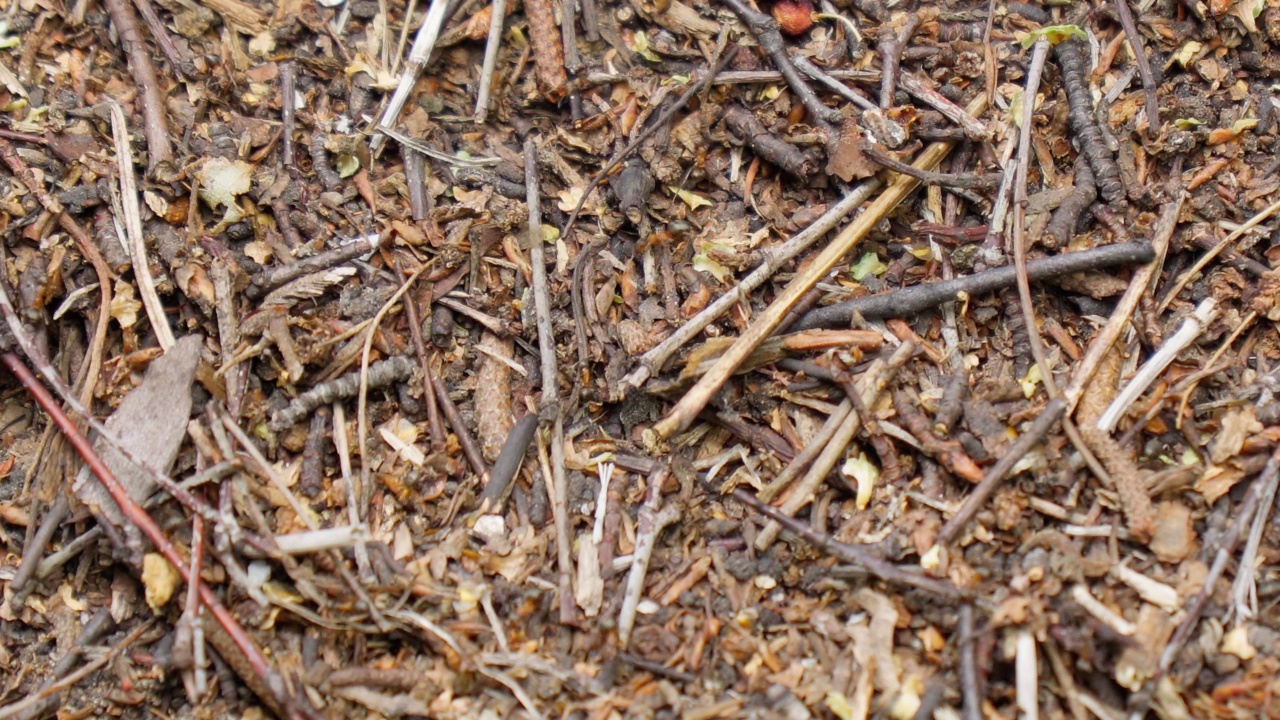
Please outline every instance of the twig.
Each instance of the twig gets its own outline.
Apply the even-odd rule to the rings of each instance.
[[[296,94],[296,68],[293,62],[283,62],[280,67],[281,106],[282,118],[282,150],[281,161],[284,168],[291,173],[296,173],[295,144],[293,136],[296,126],[296,110],[295,106]],[[277,223],[281,224],[280,218],[281,214],[273,203],[273,210],[277,216]],[[281,229],[288,241],[289,235],[282,225]]]
[[[979,119],[968,113],[962,108],[929,86],[921,79],[910,73],[900,73],[898,82],[901,88],[914,97],[929,105],[960,127],[970,139],[982,141],[991,138],[991,128]]]
[[[192,534],[189,576],[195,580],[188,584],[184,610],[176,624],[174,647],[175,665],[191,671],[192,699],[197,701],[207,690],[207,662],[198,590],[202,582],[201,575],[204,556],[204,520],[197,515],[192,517]]]
[[[176,343],[164,309],[157,294],[154,280],[150,273],[142,227],[137,185],[134,174],[132,152],[128,137],[127,122],[122,109],[115,101],[109,104],[118,171],[120,175],[120,201],[123,211],[123,218],[131,252],[132,265],[142,301],[160,346],[166,352]]]
[[[149,49],[143,41],[134,10],[129,0],[105,0],[106,7],[116,28],[120,43],[127,57],[134,81],[138,87],[144,121],[144,134],[147,142],[148,162],[148,171],[154,173],[160,166],[172,166],[174,160],[163,95]]]
[[[763,50],[769,55],[787,83],[808,112],[813,124],[826,131],[832,131],[831,125],[842,123],[843,116],[840,111],[823,104],[792,63],[776,21],[771,17],[752,8],[743,0],[723,0],[750,30]]]
[[[741,138],[761,158],[771,163],[788,174],[799,179],[807,179],[813,173],[813,161],[797,148],[768,130],[763,123],[759,121],[751,111],[738,104],[732,104],[724,109],[723,116],[725,124],[733,134]]]
[[[439,376],[433,374],[432,381],[435,394],[444,415],[453,429],[465,457],[477,476],[483,479],[488,475],[489,470],[484,461],[482,452],[477,442],[468,428],[465,420],[449,396],[447,387]]]
[[[826,479],[830,472],[844,455],[850,442],[861,427],[861,420],[858,414],[851,412],[829,440],[824,444],[821,452],[801,481],[793,487],[778,509],[780,515],[791,517],[798,513],[800,509],[812,502],[818,488]],[[864,374],[861,392],[863,404],[868,407],[874,406],[896,372],[912,355],[916,348],[915,343],[909,340],[902,343],[887,360],[878,361]],[[756,549],[763,552],[773,543],[782,527],[778,522],[770,522],[758,533],[755,544]]]
[[[407,61],[396,88],[378,124],[380,131],[393,130],[404,106],[420,75],[431,55],[445,21],[450,0],[432,0],[414,41]],[[371,148],[375,153],[379,151],[384,141],[384,135],[376,135],[371,142]]]
[[[728,49],[712,69],[704,76],[686,88],[683,94],[671,105],[666,108],[638,134],[601,169],[587,186],[561,230],[561,237],[567,238],[588,198],[606,177],[640,147],[642,143],[661,128],[707,86],[736,55],[738,48],[735,46]]]
[[[877,48],[881,56],[881,83],[879,104],[882,109],[888,109],[894,106],[894,101],[899,65],[903,51],[911,36],[922,22],[920,16],[914,12],[906,15],[900,23],[893,21],[884,24],[881,29]]]
[[[763,502],[769,502],[781,492],[822,453],[845,422],[853,408],[851,399],[845,398],[829,416],[820,429],[809,440],[806,445],[769,484],[758,492],[757,497]]]
[[[1045,407],[1033,423],[987,472],[980,483],[976,485],[960,507],[939,532],[933,548],[922,559],[922,563],[927,565],[937,560],[937,553],[957,535],[986,503],[1008,474],[1048,433],[1054,424],[1063,416],[1066,406],[1062,399],[1052,399]]]
[[[1258,566],[1258,551],[1264,533],[1271,518],[1278,486],[1280,486],[1280,472],[1265,474],[1257,483],[1262,487],[1258,492],[1259,498],[1259,507],[1252,520],[1247,540],[1238,564],[1237,574],[1232,587],[1230,615],[1233,615],[1237,625],[1241,624],[1256,615],[1257,603],[1256,577]]]
[[[864,110],[871,110],[876,109],[876,105],[872,102],[830,75],[815,65],[806,57],[798,51],[791,54],[791,58],[796,68],[838,95],[852,102]]]
[[[972,604],[966,603],[961,606],[959,619],[960,673],[962,693],[964,720],[981,720],[982,716],[981,708],[982,698],[975,647],[976,639],[973,616],[974,612]]]
[[[1177,225],[1177,220],[1186,194],[1178,190],[1172,200],[1164,205],[1157,222],[1151,243],[1156,259],[1135,272],[1125,293],[1118,302],[1106,325],[1095,335],[1085,356],[1077,365],[1070,383],[1062,392],[1069,410],[1074,409],[1089,381],[1100,363],[1129,321],[1140,300],[1147,292],[1147,286],[1161,267],[1170,240]]]
[[[21,360],[10,351],[0,358],[27,389],[59,428],[106,488],[120,509],[147,537],[155,547],[183,577],[184,581],[190,582],[189,568],[181,554],[151,517],[136,503],[93,449],[85,437]],[[201,599],[215,620],[225,629],[246,661],[271,689],[272,695],[261,699],[282,708],[293,708],[296,702],[288,693],[283,679],[278,675],[235,619],[226,609],[207,585],[200,582]]]
[[[184,69],[190,65],[190,59],[176,46],[150,0],[133,0],[138,9],[174,73],[181,79],[185,76]]]
[[[869,144],[863,147],[863,152],[870,160],[891,170],[917,178],[925,185],[936,185],[955,188],[995,188],[1001,183],[1003,174],[978,174],[972,173],[960,174],[944,173],[922,170],[896,160],[873,145]]]
[[[1040,685],[1036,647],[1036,639],[1031,628],[1023,626],[1015,630],[1015,670],[1016,702],[1019,709],[1018,717],[1024,720],[1038,720],[1038,696]]]
[[[1195,342],[1207,326],[1218,314],[1217,303],[1213,298],[1207,298],[1199,304],[1191,315],[1184,319],[1183,324],[1175,334],[1167,338],[1158,351],[1149,358],[1115,398],[1097,422],[1097,427],[1105,432],[1112,432],[1129,407],[1174,360],[1181,351]]]
[[[1150,132],[1153,136],[1158,133],[1161,125],[1158,114],[1157,82],[1142,42],[1133,13],[1126,0],[1115,0],[1117,12],[1122,28],[1133,50],[1138,70],[1144,89],[1146,111]]]
[[[444,449],[446,442],[446,435],[440,415],[437,395],[434,390],[434,374],[431,369],[422,332],[416,299],[411,296],[405,301],[405,309],[409,322],[411,338],[418,358],[423,377],[422,383],[424,399],[427,405],[428,424],[430,435],[430,443],[433,450],[438,452]]]
[[[598,12],[595,0],[579,0],[585,39],[589,42],[598,42],[601,38],[599,27]]]
[[[64,689],[69,688],[95,672],[106,666],[119,654],[129,647],[148,630],[150,630],[155,621],[150,619],[142,624],[109,650],[72,673],[30,695],[22,700],[0,708],[0,720],[12,717],[37,705]]]
[[[784,514],[777,509],[760,501],[739,487],[733,491],[733,497],[776,523],[838,559],[864,569],[871,574],[887,582],[918,588],[947,598],[956,599],[965,597],[965,592],[944,580],[937,580],[895,565],[871,554],[862,547],[839,542],[828,535],[816,531],[804,523]]]
[[[1157,307],[1157,313],[1162,313],[1172,302],[1191,280],[1198,276],[1209,263],[1221,253],[1230,248],[1231,244],[1255,227],[1273,215],[1280,210],[1280,199],[1263,209],[1233,231],[1213,248],[1207,252],[1190,268],[1182,273]]]
[[[1251,484],[1245,497],[1236,510],[1235,519],[1219,542],[1213,561],[1198,593],[1184,606],[1184,616],[1161,653],[1155,673],[1144,683],[1142,691],[1133,696],[1141,702],[1130,708],[1129,720],[1140,720],[1145,717],[1156,687],[1162,682],[1202,617],[1204,611],[1215,592],[1217,583],[1230,561],[1244,533],[1246,524],[1250,523],[1256,513],[1262,512],[1260,505],[1262,492],[1280,482],[1280,447],[1276,447],[1259,478]]]
[[[553,520],[555,526],[557,551],[559,606],[558,611],[562,623],[569,624],[573,622],[574,606],[574,598],[572,590],[572,578],[573,574],[572,553],[569,543],[568,526],[567,489],[565,484],[557,485],[557,480],[564,480],[563,471],[558,479],[552,468],[554,459],[548,455],[547,442],[540,434],[537,439],[537,445],[539,460],[548,495],[551,500]],[[553,427],[553,437],[558,424],[562,436],[562,417],[557,415]],[[563,467],[562,450],[560,465]]]
[[[806,250],[814,243],[821,239],[882,185],[880,181],[871,179],[858,186],[805,229],[780,245],[763,253],[758,266],[732,288],[714,301],[696,316],[687,321],[669,337],[643,355],[635,368],[624,380],[628,387],[640,387],[655,373],[660,371],[672,354],[731,308],[747,300],[752,292],[763,284],[779,268]]]
[[[918,186],[919,180],[899,174],[872,204],[822,250],[806,268],[795,277],[768,307],[721,357],[714,367],[691,388],[670,413],[651,428],[654,439],[666,438],[687,427],[736,369],[751,353],[759,343],[769,336],[794,304],[822,278],[877,224]],[[934,143],[922,151],[915,164],[919,168],[927,169],[936,165],[951,149],[950,142]],[[981,95],[969,108],[974,115],[985,107],[986,97]]]
[[[358,523],[367,515],[373,489],[370,474],[370,460],[367,445],[367,397],[370,378],[369,369],[373,338],[382,320],[394,305],[411,289],[414,284],[431,266],[430,262],[424,264],[405,280],[401,286],[383,305],[375,315],[366,332],[361,351],[359,378],[359,390],[357,396],[357,441],[361,461],[360,484],[360,514],[352,521]],[[407,358],[401,358],[401,362],[409,362]]]
[[[674,506],[662,507],[662,488],[669,473],[665,468],[661,468],[647,479],[648,485],[644,501],[639,511],[633,560],[625,586],[618,622],[619,647],[626,648],[629,644],[651,557],[656,545],[657,538],[663,529],[680,518],[681,510]]]
[[[526,204],[528,211],[527,240],[532,268],[532,285],[537,323],[539,350],[542,374],[542,400],[541,405],[544,409],[556,407],[559,399],[558,372],[555,351],[555,339],[550,310],[550,290],[546,270],[540,206],[540,181],[537,163],[537,143],[531,138],[526,141],[524,149]]]
[[[505,21],[507,0],[493,0],[490,25],[485,48],[485,52],[480,76],[475,109],[475,123],[484,124],[487,118],[490,101],[491,86],[498,53],[500,48],[503,25]]]
[[[295,261],[287,265],[262,271],[252,277],[250,286],[245,290],[245,294],[252,299],[260,299],[272,290],[300,277],[346,262],[376,250],[382,241],[383,235],[371,235],[348,242],[333,249]]]

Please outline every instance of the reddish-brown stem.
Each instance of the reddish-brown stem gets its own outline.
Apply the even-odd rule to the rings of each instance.
[[[169,540],[151,516],[136,503],[96,452],[88,440],[21,359],[13,352],[6,352],[0,358],[57,426],[110,494],[125,516],[141,530],[158,550],[188,583],[192,582],[191,567],[179,551]],[[283,708],[295,708],[296,702],[287,693],[283,680],[271,666],[238,622],[222,604],[207,585],[198,583],[201,601],[221,626],[225,629],[255,673],[264,679],[274,695],[274,700]]]
[[[420,366],[423,374],[423,393],[427,406],[431,448],[437,451],[443,449],[445,442],[445,432],[441,418],[434,388],[433,377],[421,330],[421,324],[416,301],[411,297],[405,299],[405,307],[410,327],[412,341],[420,362]]]
[[[163,95],[150,52],[142,38],[135,12],[129,0],[105,0],[106,7],[116,28],[121,46],[124,50],[140,95],[148,153],[148,170],[153,171],[162,164],[173,164],[173,152],[168,128]]]

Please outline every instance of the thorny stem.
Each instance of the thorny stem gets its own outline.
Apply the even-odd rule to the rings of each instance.
[[[153,172],[162,165],[172,165],[174,160],[167,121],[163,95],[149,49],[145,45],[133,8],[129,0],[103,0],[116,28],[120,43],[127,57],[135,82],[139,89],[144,121],[144,133],[147,143],[149,172]]]
[[[766,52],[807,111],[813,123],[825,131],[832,131],[831,125],[842,122],[843,116],[839,110],[826,106],[817,96],[795,67],[786,51],[786,46],[775,19],[752,8],[743,0],[723,0],[751,31],[762,49]]]
[[[11,352],[6,352],[0,358],[56,424],[110,494],[121,510],[148,538],[155,547],[182,576],[185,582],[192,582],[190,567],[178,549],[172,544],[149,514],[136,503],[93,449],[90,443],[18,356]],[[198,583],[201,600],[213,616],[232,638],[236,646],[257,673],[266,680],[275,697],[263,699],[272,700],[282,708],[295,708],[296,702],[286,691],[283,679],[279,676],[236,620],[219,601],[211,589],[203,583]]]

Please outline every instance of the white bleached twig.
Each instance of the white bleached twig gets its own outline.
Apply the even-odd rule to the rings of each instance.
[[[1200,303],[1192,314],[1186,318],[1177,332],[1166,340],[1159,350],[1142,366],[1130,381],[1117,395],[1106,411],[1098,420],[1098,427],[1106,432],[1112,432],[1119,420],[1130,406],[1173,361],[1181,351],[1190,345],[1202,333],[1205,326],[1215,318],[1218,312],[1217,303],[1213,298],[1207,298]]]
[[[378,125],[383,132],[394,127],[413,87],[430,57],[444,24],[447,8],[449,4],[448,0],[433,0],[416,35],[407,61],[396,88]],[[383,137],[375,136],[371,144],[375,152],[380,149]]]

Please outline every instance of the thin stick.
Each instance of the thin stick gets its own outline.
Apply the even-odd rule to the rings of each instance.
[[[721,357],[708,373],[691,388],[668,415],[653,426],[652,431],[657,439],[666,438],[686,428],[739,366],[763,340],[769,336],[794,304],[820,280],[877,224],[903,201],[920,184],[917,179],[899,174],[874,202],[847,227],[837,235],[811,263],[793,279],[774,301]],[[922,169],[932,168],[951,150],[952,142],[939,142],[928,146],[918,157],[915,166]],[[985,106],[986,96],[979,96],[969,107],[971,114],[978,115]]]
[[[109,104],[118,171],[120,175],[120,194],[126,232],[129,243],[134,274],[139,286],[139,293],[160,347],[167,352],[175,342],[164,308],[157,294],[154,280],[150,273],[142,227],[137,187],[134,173],[131,147],[129,143],[127,123],[122,109],[115,101]]]
[[[409,322],[411,337],[423,376],[422,383],[424,399],[427,405],[428,424],[432,449],[437,452],[444,449],[446,442],[446,432],[441,419],[437,397],[434,387],[434,374],[431,370],[429,359],[421,329],[421,323],[416,301],[412,296],[405,300],[405,307]]]
[[[484,461],[481,450],[477,442],[466,425],[465,420],[449,396],[447,387],[439,376],[433,374],[431,379],[433,388],[440,405],[441,410],[453,429],[456,437],[469,464],[482,482],[486,482],[489,470]]]
[[[815,435],[811,438],[802,451],[796,454],[790,463],[766,486],[758,492],[757,497],[764,502],[769,502],[787,487],[793,479],[807,468],[822,453],[845,422],[853,408],[851,399],[847,398],[838,405]]]
[[[568,484],[565,472],[564,457],[563,412],[560,403],[555,339],[550,310],[550,290],[547,276],[542,233],[540,183],[537,161],[537,143],[530,137],[524,147],[525,179],[528,213],[527,240],[529,246],[542,378],[541,409],[555,414],[551,434],[550,473],[551,497],[557,520],[555,524],[560,587],[560,621],[567,625],[574,621],[574,606],[571,580],[574,570],[569,534],[567,507]]]
[[[657,538],[663,529],[680,518],[680,510],[673,506],[662,507],[662,487],[669,473],[664,467],[649,477],[644,503],[640,508],[636,531],[636,542],[632,563],[626,583],[618,621],[619,647],[627,648],[634,627],[636,614],[644,586],[650,560],[656,545]]]
[[[907,93],[929,105],[963,129],[967,136],[975,140],[988,140],[991,136],[991,129],[986,123],[968,113],[961,107],[925,84],[923,80],[910,73],[900,73],[899,84]]]
[[[475,123],[484,124],[487,118],[490,101],[491,86],[498,53],[500,48],[503,25],[505,20],[507,0],[493,0],[490,24],[480,78],[475,109]]]
[[[293,62],[285,62],[280,65],[282,127],[282,151],[281,160],[284,168],[291,173],[296,169],[294,133],[296,122],[295,96],[296,92],[296,69]],[[279,218],[285,214],[277,212],[277,222],[281,224],[284,232],[283,223],[288,221],[287,216],[282,222]]]
[[[885,581],[914,587],[953,599],[964,598],[965,593],[947,581],[934,579],[892,564],[872,554],[862,547],[839,542],[824,533],[819,533],[805,523],[783,514],[773,507],[763,503],[739,487],[733,494],[736,499],[809,542],[840,560],[862,568],[873,575]]]
[[[0,358],[57,425],[108,491],[121,510],[148,538],[156,548],[183,577],[184,581],[190,582],[189,567],[180,553],[150,516],[136,503],[93,449],[89,442],[45,388],[38,381],[20,358],[11,352],[3,354]],[[295,701],[287,694],[286,685],[235,619],[206,584],[200,583],[201,600],[220,625],[224,628],[255,673],[266,681],[275,696],[271,698],[282,707],[292,707]]]
[[[1186,196],[1185,192],[1177,191],[1173,200],[1165,204],[1158,219],[1151,243],[1157,259],[1136,271],[1130,281],[1129,287],[1121,298],[1105,326],[1095,336],[1084,358],[1077,365],[1070,382],[1063,391],[1068,416],[1074,409],[1097,368],[1128,322],[1142,297],[1147,294],[1147,286],[1162,264],[1170,240],[1177,225],[1177,219]]]
[[[1256,579],[1258,552],[1266,526],[1271,517],[1278,486],[1280,486],[1280,472],[1265,474],[1263,479],[1258,481],[1261,486],[1259,508],[1252,520],[1248,537],[1238,565],[1237,574],[1232,587],[1232,601],[1231,610],[1237,625],[1246,621],[1256,615],[1257,601]]]
[[[565,487],[557,488],[555,475],[552,469],[553,460],[549,456],[546,439],[541,433],[537,435],[537,449],[544,482],[547,487],[548,497],[552,499],[552,513],[557,542],[558,585],[559,599],[559,615],[562,623],[572,623],[574,610],[574,599],[572,589],[573,566],[572,553],[568,538],[568,514]],[[562,422],[557,415],[557,425]]]
[[[526,204],[528,211],[527,240],[532,268],[532,286],[537,321],[539,350],[542,375],[542,408],[555,406],[559,399],[558,372],[555,351],[555,339],[550,310],[550,292],[546,269],[540,202],[540,181],[537,163],[537,144],[533,138],[529,138],[524,145],[525,181],[527,195]]]
[[[1116,0],[1116,9],[1123,30],[1133,50],[1145,95],[1145,105],[1150,131],[1154,136],[1160,130],[1157,95],[1157,83],[1141,39],[1133,13],[1126,0]]]
[[[652,374],[659,372],[672,354],[735,305],[746,302],[753,291],[759,287],[781,267],[820,240],[882,185],[880,181],[872,179],[857,187],[804,230],[782,244],[763,253],[759,265],[733,288],[722,294],[695,317],[685,322],[673,334],[643,355],[635,368],[624,380],[628,387],[637,388],[644,384]]]
[[[19,701],[0,708],[0,720],[15,716],[37,705],[57,693],[76,684],[93,673],[108,665],[115,657],[128,648],[155,624],[153,619],[142,624],[104,654],[87,663],[81,668],[59,680],[44,687],[39,691]]]
[[[817,491],[835,466],[845,454],[848,445],[861,427],[861,416],[851,412],[828,441],[801,481],[794,487],[778,509],[780,514],[790,517],[796,515],[802,508],[811,503]],[[874,406],[896,372],[912,355],[916,348],[915,343],[909,340],[902,343],[887,360],[877,361],[863,376],[861,399],[866,407]],[[778,522],[771,521],[757,535],[755,546],[757,550],[763,552],[773,543],[782,529]]]
[[[878,47],[882,57],[882,72],[879,105],[883,110],[893,107],[899,66],[903,51],[911,36],[920,25],[921,19],[917,13],[909,13],[895,34],[894,22],[887,23],[882,27]]]
[[[360,385],[357,398],[358,415],[357,420],[358,430],[357,435],[361,462],[360,485],[360,513],[353,520],[353,524],[358,524],[367,515],[373,489],[370,477],[367,441],[367,398],[369,382],[368,371],[373,338],[382,320],[389,311],[411,288],[415,282],[433,263],[427,262],[415,271],[387,301],[379,310],[368,327],[362,348],[360,367]]]
[[[1167,293],[1157,308],[1157,313],[1163,313],[1187,284],[1194,278],[1215,258],[1230,247],[1233,242],[1280,210],[1280,199],[1252,217],[1233,231],[1212,249],[1207,252],[1190,268],[1181,274],[1174,285]]]
[[[433,50],[445,21],[449,0],[432,0],[414,41],[412,48],[396,89],[378,125],[379,129],[386,130],[393,129],[406,102]],[[376,135],[371,142],[371,148],[376,154],[385,141],[384,135]]]
[[[147,142],[148,170],[153,173],[160,165],[172,165],[174,160],[163,95],[160,87],[156,70],[151,57],[151,52],[143,40],[132,4],[127,0],[103,0],[116,28],[119,41],[126,55],[133,79],[138,88],[144,119],[144,134]]]
[[[974,625],[974,612],[972,604],[966,603],[960,607],[959,639],[961,667],[960,671],[962,690],[964,720],[981,720],[981,694],[976,655]]]
[[[873,144],[863,148],[864,155],[872,161],[896,172],[909,175],[918,179],[924,184],[955,188],[994,188],[1001,184],[1003,174],[975,174],[971,173],[961,174],[945,173],[922,170],[901,162],[880,151]]]

